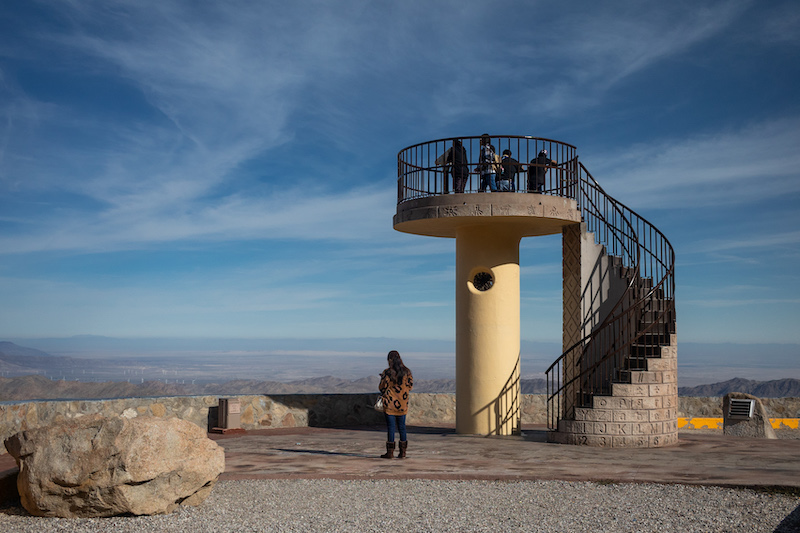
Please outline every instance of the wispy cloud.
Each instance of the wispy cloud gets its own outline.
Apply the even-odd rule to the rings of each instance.
[[[800,193],[800,182],[797,178],[800,167],[800,118],[792,117],[749,125],[741,130],[698,136],[687,139],[669,139],[650,144],[633,146],[627,150],[611,154],[594,154],[588,160],[589,169],[612,195],[624,190],[624,203],[642,208],[697,208],[745,203]]]
[[[520,275],[524,277],[553,276],[560,276],[562,273],[562,265],[559,263],[550,263],[546,264],[542,264],[526,266],[520,266]]]
[[[790,298],[786,299],[782,298],[756,298],[746,299],[736,298],[714,299],[704,299],[697,300],[689,299],[681,301],[682,305],[706,308],[721,308],[763,305],[795,305],[800,304],[800,299],[796,299]]]
[[[763,12],[761,17],[752,19],[750,27],[752,31],[744,32],[737,37],[749,40],[755,44],[770,42],[800,46],[800,34],[797,30],[800,25],[800,13],[793,2],[779,2],[770,6],[770,9]]]
[[[162,202],[127,204],[100,212],[76,215],[68,219],[59,219],[57,214],[47,217],[24,233],[0,237],[0,249],[7,253],[65,250],[85,251],[139,249],[148,245],[178,241],[205,240],[287,240],[291,239],[320,240],[368,241],[390,232],[394,194],[373,186],[339,193],[312,195],[303,190],[289,190],[269,196],[250,196],[235,194],[213,202],[193,203],[185,199],[179,203],[166,205]]]
[[[695,244],[691,244],[683,249],[684,252],[707,253],[723,252],[734,250],[744,250],[748,251],[758,250],[764,248],[777,248],[800,245],[800,231],[788,231],[790,232],[764,233],[747,235],[743,235],[736,238],[729,238],[710,241],[702,241]]]
[[[720,34],[742,15],[752,2],[748,0],[700,6],[682,2],[638,5],[635,12],[618,13],[623,6],[612,9],[603,4],[586,4],[561,7],[570,11],[570,16],[559,20],[554,32],[540,32],[542,37],[526,49],[527,62],[548,67],[536,77],[527,72],[526,80],[533,78],[540,81],[527,88],[527,108],[533,113],[560,114],[593,107],[605,100],[608,92],[628,78],[655,66],[661,62],[687,52],[694,46]]]
[[[342,24],[329,24],[324,15],[339,13],[321,4],[313,17],[304,9],[254,4],[243,10],[215,4],[200,6],[174,2],[146,5],[130,2],[88,2],[54,5],[70,23],[69,29],[58,33],[41,32],[38,39],[62,50],[71,50],[77,68],[88,64],[97,77],[120,78],[144,95],[156,114],[148,121],[115,122],[103,116],[81,116],[77,125],[72,109],[32,101],[17,89],[14,94],[17,104],[4,106],[5,123],[0,136],[0,155],[6,154],[8,141],[27,123],[42,130],[94,132],[98,140],[86,148],[69,138],[48,152],[48,161],[59,164],[59,171],[47,171],[34,159],[9,162],[7,157],[0,158],[0,174],[8,188],[20,187],[32,193],[46,190],[80,195],[97,203],[90,209],[60,210],[58,204],[30,223],[24,235],[2,239],[5,253],[52,249],[122,249],[144,243],[186,239],[252,238],[363,238],[374,233],[374,217],[394,200],[373,187],[349,187],[331,195],[328,190],[296,190],[289,181],[274,195],[244,182],[234,193],[221,194],[233,172],[252,159],[292,139],[286,119],[304,105],[300,94],[320,74],[334,76],[341,60],[358,61],[344,56],[352,47],[347,33],[354,23],[341,13]],[[280,176],[266,169],[272,184],[283,184]],[[16,151],[24,153],[28,148],[17,144]],[[27,112],[18,108],[27,101]]]
[[[449,307],[453,305],[451,301],[428,302],[405,302],[400,304],[399,303],[400,307],[411,308],[428,308],[435,307],[433,308],[444,307]]]

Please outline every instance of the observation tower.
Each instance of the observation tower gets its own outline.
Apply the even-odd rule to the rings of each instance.
[[[393,228],[406,233],[456,239],[456,429],[459,434],[508,435],[520,433],[520,282],[519,245],[522,238],[561,233],[563,248],[563,352],[547,370],[549,439],[556,442],[602,446],[654,447],[677,443],[677,372],[674,294],[674,251],[664,236],[647,221],[606,194],[579,161],[574,145],[531,136],[483,136],[440,139],[411,146],[398,153],[398,202]],[[487,145],[500,157],[487,159]],[[495,184],[490,184],[490,172],[495,171]]]

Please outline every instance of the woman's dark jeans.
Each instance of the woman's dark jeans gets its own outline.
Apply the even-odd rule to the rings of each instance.
[[[395,431],[397,430],[400,435],[400,441],[407,441],[406,428],[406,415],[390,415],[385,413],[388,434],[387,438],[387,442],[395,442]]]

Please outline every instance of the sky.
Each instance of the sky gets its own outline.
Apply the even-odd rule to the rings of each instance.
[[[455,333],[455,241],[399,233],[391,228],[396,206],[397,152],[408,145],[447,137],[490,134],[546,137],[575,145],[581,161],[609,194],[645,217],[664,233],[675,249],[679,340],[698,343],[800,343],[800,4],[792,1],[628,2],[315,1],[271,2],[35,0],[5,3],[0,11],[0,338],[36,338],[93,335],[128,338],[375,338],[453,340]],[[557,344],[561,337],[561,237],[526,238],[521,245],[522,340]]]

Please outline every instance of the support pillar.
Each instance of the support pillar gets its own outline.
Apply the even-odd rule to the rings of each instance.
[[[521,235],[510,231],[499,231],[490,226],[470,226],[459,228],[456,234],[456,432],[462,434],[501,435],[519,434],[520,429],[520,301],[519,246]]]
[[[581,245],[584,229],[582,224],[578,223],[562,227],[562,311],[563,315],[562,338],[562,352],[565,352],[582,339],[585,334],[582,323],[583,312],[582,308],[583,302],[582,294],[583,286],[581,274],[582,260],[582,249]],[[573,418],[577,399],[577,386],[573,382],[564,389],[561,401],[564,408],[564,418]],[[579,355],[574,353],[565,359],[563,367],[562,383],[567,384],[578,375],[579,371],[575,366]]]

